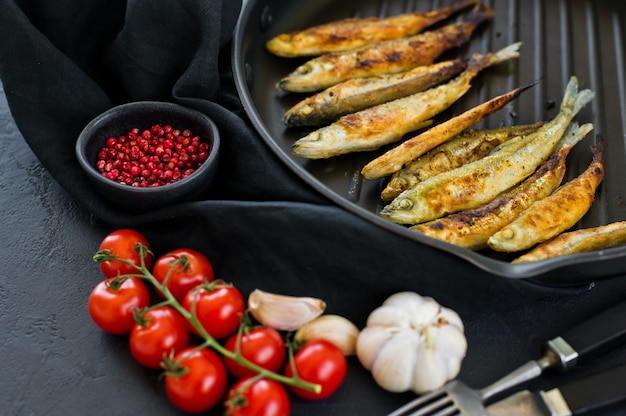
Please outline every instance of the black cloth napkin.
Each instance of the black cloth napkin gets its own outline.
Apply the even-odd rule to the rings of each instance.
[[[245,294],[257,287],[283,293],[317,296],[326,300],[329,312],[343,314],[363,327],[368,313],[393,292],[411,290],[431,297],[459,312],[465,323],[470,348],[460,377],[476,385],[484,385],[530,356],[536,357],[540,344],[578,320],[621,300],[626,281],[618,278],[572,287],[546,287],[531,281],[507,279],[491,275],[451,255],[411,241],[372,224],[332,204],[285,167],[258,136],[247,119],[236,94],[230,65],[231,37],[242,3],[230,0],[126,1],[92,0],[4,0],[0,17],[0,75],[12,114],[27,144],[56,181],[106,228],[130,227],[145,233],[157,254],[183,245],[203,251],[213,261],[218,278],[235,282]],[[79,132],[96,115],[117,104],[141,100],[158,100],[178,103],[205,112],[217,122],[223,141],[216,183],[198,200],[146,213],[126,213],[109,204],[90,185],[74,157],[74,143]],[[352,359],[348,381],[332,398],[321,402],[294,401],[294,414],[383,414],[412,396],[389,394],[376,387],[367,373]],[[130,408],[141,415],[142,404],[127,398],[125,403],[110,402],[107,409],[94,409],[94,414],[122,414]],[[163,414],[175,411],[164,403]],[[89,352],[76,351],[88,358]]]

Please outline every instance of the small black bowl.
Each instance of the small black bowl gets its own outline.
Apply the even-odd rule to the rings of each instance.
[[[220,135],[215,123],[206,115],[198,111],[176,104],[164,102],[145,101],[125,104],[110,109],[94,118],[82,131],[77,140],[75,149],[77,158],[81,166],[92,181],[96,190],[112,203],[121,208],[131,211],[146,211],[153,210],[180,202],[194,199],[207,190],[215,176],[217,168],[220,143]],[[147,129],[156,124],[164,125],[168,124],[179,129],[188,129],[210,144],[209,156],[195,172],[179,181],[154,187],[136,187],[118,183],[103,176],[96,168],[97,154],[104,145],[107,138],[124,135],[134,128]]]

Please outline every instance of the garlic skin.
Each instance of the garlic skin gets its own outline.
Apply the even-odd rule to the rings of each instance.
[[[339,347],[345,356],[356,355],[356,343],[360,332],[356,325],[346,318],[338,315],[327,314],[329,315],[323,315],[307,323],[295,332],[294,340],[298,343],[305,343],[312,340],[319,339],[324,339]]]
[[[371,371],[374,379],[383,388],[392,392],[400,392],[411,391],[420,394],[437,389],[458,375],[467,350],[467,341],[464,334],[464,325],[458,314],[453,310],[443,307],[430,297],[425,297],[413,292],[400,292],[391,296],[379,307],[372,312],[368,318],[366,326],[361,332],[357,340],[356,352],[359,360],[364,367]]]
[[[299,329],[305,324],[322,315],[326,307],[325,302],[320,299],[309,297],[300,297],[277,294],[256,289],[248,296],[248,309],[251,315],[260,323],[278,330],[285,331],[294,331]]]

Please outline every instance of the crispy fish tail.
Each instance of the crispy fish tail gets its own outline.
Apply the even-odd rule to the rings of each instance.
[[[517,88],[505,94],[495,97],[488,101],[461,114],[437,125],[426,131],[404,142],[365,165],[361,172],[366,179],[376,179],[398,171],[407,163],[413,160],[477,123],[487,116],[495,112],[518,97],[525,91],[535,84]]]
[[[576,77],[571,77],[566,87],[563,99],[560,106],[560,111],[563,113],[572,114],[576,114],[587,104],[593,99],[594,93],[590,90],[586,90],[578,91],[578,81]]]
[[[552,155],[529,177],[519,185],[504,193],[485,205],[477,208],[459,212],[433,221],[413,226],[409,229],[470,250],[478,250],[487,247],[487,240],[500,229],[512,221],[522,212],[536,201],[548,196],[560,185],[566,170],[566,159],[572,148],[583,138],[582,131],[578,129],[578,134],[567,136],[562,140],[556,152]]]
[[[488,53],[483,55],[479,54],[474,54],[470,59],[468,66],[469,69],[473,70],[477,73],[488,67],[519,57],[519,50],[523,42],[516,42],[501,49],[494,53]]]
[[[533,204],[512,222],[500,230],[488,239],[488,246],[496,251],[507,252],[513,252],[527,249],[537,244],[552,238],[575,225],[591,207],[595,197],[595,192],[604,177],[604,166],[602,161],[603,153],[602,140],[593,147],[593,159],[590,165],[581,175],[560,187],[551,195]]]
[[[321,125],[327,122],[334,121],[344,115],[349,114],[422,91],[437,85],[453,77],[466,69],[467,63],[461,59],[455,59],[429,65],[421,66],[399,74],[385,74],[374,77],[358,78],[345,81],[330,87],[299,102],[287,111],[284,116],[283,121],[288,127]]]
[[[512,263],[524,263],[538,261],[568,255],[605,249],[626,243],[626,221],[620,221],[605,225],[591,228],[587,228],[569,232],[565,232],[557,236],[552,239],[542,243],[525,254],[512,261]]]
[[[470,39],[472,34],[479,25],[493,16],[493,10],[480,4],[462,21],[409,37],[387,41],[379,42],[350,51],[326,54],[309,60],[298,67],[291,73],[278,82],[277,88],[284,91],[297,92],[313,92],[322,90],[343,81],[350,79],[402,72],[418,66],[432,64],[434,60],[447,50],[463,45]]]
[[[427,11],[421,11],[402,14],[381,19],[375,17],[363,18],[349,18],[314,26],[303,30],[281,34],[269,40],[266,44],[268,51],[278,56],[285,57],[299,57],[320,55],[324,53],[344,51],[357,48],[373,42],[395,39],[416,34],[428,27],[445,19],[468,7],[476,4],[479,0],[462,0],[449,6]]]
[[[381,193],[381,200],[389,201],[398,196],[401,192],[414,186],[420,182],[441,173],[461,166],[479,159],[489,154],[494,148],[515,137],[532,133],[542,126],[543,122],[533,124],[478,130],[470,130],[438,146],[422,156],[411,162],[403,169],[393,174],[386,186]]]

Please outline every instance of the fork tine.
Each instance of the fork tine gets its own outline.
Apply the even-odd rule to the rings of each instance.
[[[407,413],[417,408],[442,396],[447,396],[447,393],[444,391],[433,391],[433,392],[420,396],[405,404],[402,407],[398,408],[387,416],[404,416],[411,413]]]
[[[433,412],[443,409],[453,404],[449,396],[447,391],[436,391],[419,397],[392,412],[387,416],[419,416],[436,415]]]
[[[428,416],[456,416],[463,415],[467,414],[465,413],[455,405],[454,406],[451,402],[452,406],[446,408],[436,412]],[[408,416],[412,416],[414,415],[410,415]]]
[[[454,414],[458,412],[458,410],[455,404],[447,394],[446,396],[440,398],[435,401],[429,402],[419,408],[415,408],[415,411],[406,415],[408,416],[444,416],[450,414]]]

